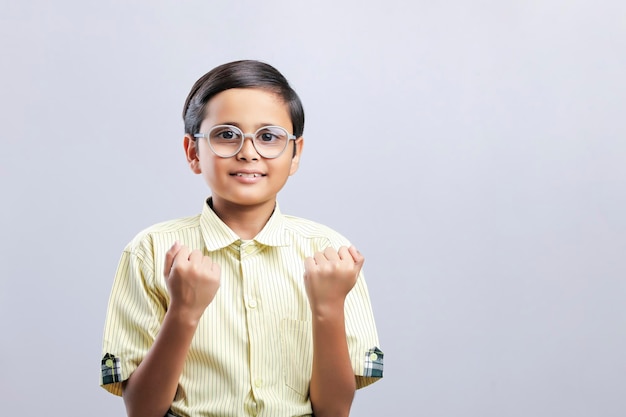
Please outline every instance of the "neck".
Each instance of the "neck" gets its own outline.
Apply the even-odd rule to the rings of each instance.
[[[255,205],[245,206],[235,204],[213,197],[211,206],[213,210],[222,221],[242,239],[246,240],[253,239],[263,228],[273,213],[275,206],[275,201],[273,200]]]

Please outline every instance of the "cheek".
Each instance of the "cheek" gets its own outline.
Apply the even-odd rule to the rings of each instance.
[[[215,178],[222,168],[221,167],[222,160],[221,160],[213,155],[204,154],[200,156],[200,165],[203,173],[206,177],[211,178]]]
[[[289,174],[291,170],[292,163],[291,162],[291,158],[285,158],[284,160],[282,159],[279,161],[275,161],[276,163],[274,166],[274,170],[281,173],[282,174]]]

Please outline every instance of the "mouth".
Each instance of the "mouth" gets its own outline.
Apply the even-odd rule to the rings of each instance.
[[[243,178],[252,178],[263,177],[266,175],[261,173],[255,172],[237,172],[229,175]]]

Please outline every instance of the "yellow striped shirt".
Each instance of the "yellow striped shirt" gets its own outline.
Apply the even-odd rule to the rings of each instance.
[[[180,416],[305,416],[313,414],[308,395],[313,353],[311,314],[303,282],[304,259],[329,246],[336,249],[349,243],[344,237],[325,226],[306,220],[281,214],[278,206],[261,232],[253,240],[243,241],[205,203],[200,215],[157,224],[138,234],[123,251],[111,292],[104,334],[101,385],[111,393],[121,395],[121,382],[127,379],[140,363],[155,339],[169,303],[169,297],[163,275],[165,254],[174,242],[178,241],[192,249],[200,249],[221,267],[220,288],[200,321],[189,350],[171,411]],[[382,353],[378,348],[378,339],[366,284],[362,274],[345,302],[346,331],[350,355],[359,389],[382,377]]]

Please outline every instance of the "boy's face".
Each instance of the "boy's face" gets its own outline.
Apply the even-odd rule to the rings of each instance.
[[[196,139],[195,145],[187,134],[184,141],[188,161],[193,172],[201,174],[211,189],[214,205],[256,206],[265,204],[273,206],[278,192],[282,189],[289,176],[297,171],[303,143],[302,136],[294,141],[298,152],[293,156],[293,143],[289,142],[284,152],[275,159],[267,159],[258,154],[250,138],[245,139],[242,149],[235,156],[224,158],[215,155],[204,138]],[[284,127],[291,135],[292,124],[287,105],[275,94],[266,90],[246,88],[247,89],[229,89],[214,96],[207,104],[206,116],[200,127],[200,133],[208,133],[213,126],[226,124],[237,126],[244,134],[253,133],[261,127],[271,125]]]

